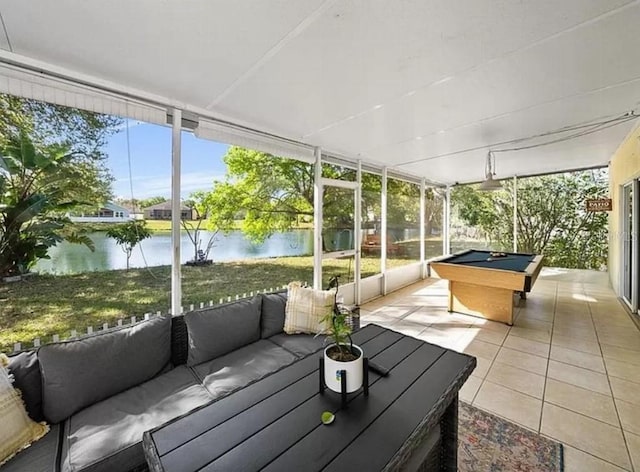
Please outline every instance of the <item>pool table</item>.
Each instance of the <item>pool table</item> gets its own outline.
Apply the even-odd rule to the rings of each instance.
[[[478,316],[512,325],[513,321],[514,294],[519,293],[523,299],[533,286],[542,267],[543,255],[516,253],[506,253],[501,257],[492,257],[492,251],[468,250],[462,252],[432,261],[429,266],[442,278],[449,280],[449,297],[448,310]]]

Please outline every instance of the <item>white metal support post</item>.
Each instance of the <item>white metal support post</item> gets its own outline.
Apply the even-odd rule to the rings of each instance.
[[[443,254],[446,255],[450,254],[450,240],[451,218],[451,187],[447,185],[445,192],[443,202],[443,221],[442,225],[443,237]]]
[[[322,190],[322,155],[321,150],[318,146],[314,151],[315,155],[314,176],[314,242],[313,275],[313,288],[318,290],[322,288],[322,234],[323,218],[322,203],[323,199]]]
[[[423,279],[427,277],[427,269],[425,261],[426,259],[425,249],[426,235],[425,228],[426,220],[425,216],[426,204],[425,197],[426,199],[426,183],[424,178],[422,178],[420,186],[420,216],[419,221],[420,227],[419,231],[420,249],[421,277]]]
[[[381,235],[380,239],[381,243],[380,262],[380,268],[382,276],[382,295],[387,295],[387,277],[386,273],[387,249],[387,186],[388,174],[387,169],[385,166],[382,170],[381,206]]]
[[[356,305],[361,305],[361,256],[362,234],[362,170],[361,161],[358,159],[356,179],[357,185],[355,192],[355,205],[354,214],[355,225],[354,232],[355,236],[354,247],[355,251],[354,270],[354,300]]]
[[[180,199],[181,187],[181,134],[182,110],[173,108],[172,137],[172,187],[171,191],[172,201],[171,205],[172,215],[172,259],[171,282],[171,311],[173,316],[179,315],[181,311],[181,256],[180,252],[181,232],[181,203]]]
[[[640,215],[640,180],[634,179],[632,186],[632,233],[630,236],[632,242],[631,249],[631,308],[633,312],[637,312],[639,307],[639,291],[640,258],[638,252],[639,247]]]
[[[514,176],[513,179],[513,252],[517,252],[518,248],[517,242],[518,236],[518,221],[517,217],[518,207],[518,195],[517,197],[518,183],[517,176]]]

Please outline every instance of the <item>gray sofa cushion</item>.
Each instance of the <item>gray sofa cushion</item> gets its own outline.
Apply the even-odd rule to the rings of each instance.
[[[60,422],[81,409],[145,381],[157,375],[170,360],[170,317],[158,317],[127,327],[72,341],[45,345],[38,349],[38,355],[43,383],[43,410],[45,418],[52,423]]]
[[[61,428],[59,424],[54,425],[50,425],[50,431],[43,437],[19,453],[13,458],[1,467],[2,472],[53,472],[57,470]]]
[[[39,422],[44,419],[42,409],[42,381],[40,371],[39,363],[36,351],[26,351],[10,357],[9,368],[9,373],[13,375],[14,379],[14,387],[21,391],[23,400],[27,411],[30,417],[35,421]]]
[[[283,332],[285,317],[285,311],[287,298],[287,294],[286,290],[281,292],[271,293],[262,295],[261,322],[261,338],[267,338]]]
[[[261,378],[296,360],[296,356],[282,348],[266,340],[261,340],[236,350],[226,355],[194,367],[193,370],[214,398],[218,398]]]
[[[61,464],[61,472],[69,472],[128,471],[145,463],[141,440],[144,432],[211,401],[211,397],[198,381],[191,370],[185,366],[179,366],[171,371],[89,407],[71,416],[64,424]]]
[[[315,352],[320,351],[324,346],[325,335],[316,337],[314,335],[302,334],[293,334],[291,335],[282,333],[271,337],[268,340],[300,357],[303,357]]]
[[[256,341],[260,338],[260,320],[261,298],[257,296],[252,298],[210,308],[195,311],[184,314],[189,336],[189,349],[187,365],[192,366],[208,361]]]

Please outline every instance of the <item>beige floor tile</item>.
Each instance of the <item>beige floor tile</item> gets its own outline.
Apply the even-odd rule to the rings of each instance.
[[[459,392],[459,396],[460,400],[464,401],[470,404],[472,403],[482,383],[483,379],[472,375],[467,380],[462,387]]]
[[[636,351],[640,351],[640,335],[636,335],[636,333],[629,331],[630,334],[624,336],[613,334],[604,334],[598,333],[598,338],[600,343],[607,344],[627,349]]]
[[[625,442],[620,429],[607,424],[546,402],[545,401],[542,414],[541,433],[574,447],[594,455],[623,468],[630,468],[630,463]]]
[[[551,348],[550,358],[559,361],[576,366],[581,367],[601,373],[605,373],[605,366],[602,357],[582,352],[564,348],[553,344]]]
[[[613,315],[610,313],[605,313],[601,314],[597,313],[593,313],[593,319],[596,330],[600,329],[606,326],[620,326],[628,328],[634,328],[635,326],[633,322],[626,313],[624,313],[617,315]]]
[[[605,358],[605,362],[607,370],[609,376],[621,378],[633,382],[640,383],[640,365],[636,365],[625,362],[618,361],[613,359]]]
[[[637,405],[622,400],[616,399],[615,401],[623,430],[628,431],[635,434],[640,435],[640,409]]]
[[[477,357],[482,357],[486,359],[493,360],[500,348],[500,346],[482,341],[471,338],[465,338],[465,341],[463,345],[460,345],[460,350],[465,353]]]
[[[624,432],[627,442],[628,448],[635,471],[640,471],[640,436],[628,432]]]
[[[495,361],[506,364],[541,375],[546,375],[548,359],[508,348],[502,346],[496,357]]]
[[[516,391],[530,395],[534,397],[542,399],[543,397],[545,382],[545,377],[540,375],[498,362],[494,362],[487,375],[486,380],[512,389]]]
[[[404,317],[404,320],[421,324],[426,325],[430,325],[435,322],[443,321],[447,313],[446,310],[430,310],[428,311],[420,309],[411,313]]]
[[[551,344],[560,346],[568,349],[572,349],[578,351],[584,352],[595,355],[600,355],[601,353],[599,345],[597,342],[591,342],[580,339],[571,338],[564,336],[558,335],[554,335]]]
[[[594,456],[567,445],[564,445],[564,472],[620,472],[625,470]]]
[[[479,390],[472,405],[477,407],[494,413],[533,430],[537,431],[539,426],[542,402],[540,400],[485,380]]]
[[[589,370],[555,361],[551,359],[549,363],[547,376],[553,379],[574,385],[607,395],[611,395],[608,379],[606,375]]]
[[[493,362],[493,361],[481,357],[477,357],[477,364],[472,374],[480,378],[485,378]]]
[[[430,327],[428,327],[419,333],[416,337],[421,340],[447,348],[451,349],[455,349],[457,345],[458,337],[453,335],[449,332],[444,331]]]
[[[598,334],[607,336],[609,335],[617,337],[627,337],[631,339],[640,339],[640,333],[636,330],[629,330],[629,328],[625,326],[619,326],[611,324],[598,324],[597,326]]]
[[[548,357],[549,355],[550,345],[546,343],[542,343],[509,334],[502,345],[506,347],[542,357]]]
[[[547,332],[551,332],[552,326],[553,326],[551,322],[548,322],[534,319],[524,316],[519,316],[517,321],[513,324],[516,327],[527,329],[537,330]]]
[[[549,378],[546,383],[544,401],[555,404],[556,405],[607,423],[617,427],[621,427],[612,397],[595,392]]]
[[[391,324],[395,323],[400,320],[386,316],[382,313],[375,313],[366,315],[362,315],[360,320],[370,323],[380,323],[385,322],[383,323]]]
[[[492,329],[486,328],[478,328],[474,324],[469,330],[473,332],[473,339],[482,341],[497,345],[499,346],[502,345],[508,333],[509,332],[500,332]]]
[[[477,317],[474,322],[474,327],[498,332],[506,336],[511,328],[510,326],[503,323],[485,319]]]
[[[604,357],[636,365],[640,365],[640,352],[626,349],[602,343],[601,346],[602,352]]]
[[[570,332],[571,330],[590,331],[591,336],[595,336],[596,332],[595,328],[591,320],[583,320],[579,321],[567,320],[562,318],[558,318],[554,323],[554,334],[558,334],[562,335],[566,332]]]
[[[546,322],[553,322],[555,317],[553,305],[552,303],[548,308],[532,308],[526,307],[521,309],[518,315],[524,319],[532,320],[536,320]]]
[[[582,329],[571,327],[554,327],[553,335],[556,336],[557,335],[565,337],[570,338],[587,341],[593,343],[597,343],[598,339],[594,328]]]
[[[640,384],[632,382],[615,377],[609,377],[610,382],[614,398],[623,400],[627,402],[632,403],[640,407]]]
[[[399,320],[393,324],[393,329],[405,335],[414,337],[418,336],[421,332],[427,328],[425,325],[414,323],[404,320]]]
[[[539,342],[544,343],[549,343],[551,339],[551,330],[545,331],[543,330],[524,328],[513,326],[508,336],[515,336]]]

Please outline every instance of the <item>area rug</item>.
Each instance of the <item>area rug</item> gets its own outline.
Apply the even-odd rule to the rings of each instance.
[[[562,444],[541,436],[534,432],[521,427],[515,424],[462,402],[459,402],[459,422],[458,471],[463,472],[496,472],[501,471],[534,472],[563,472],[563,453]]]

